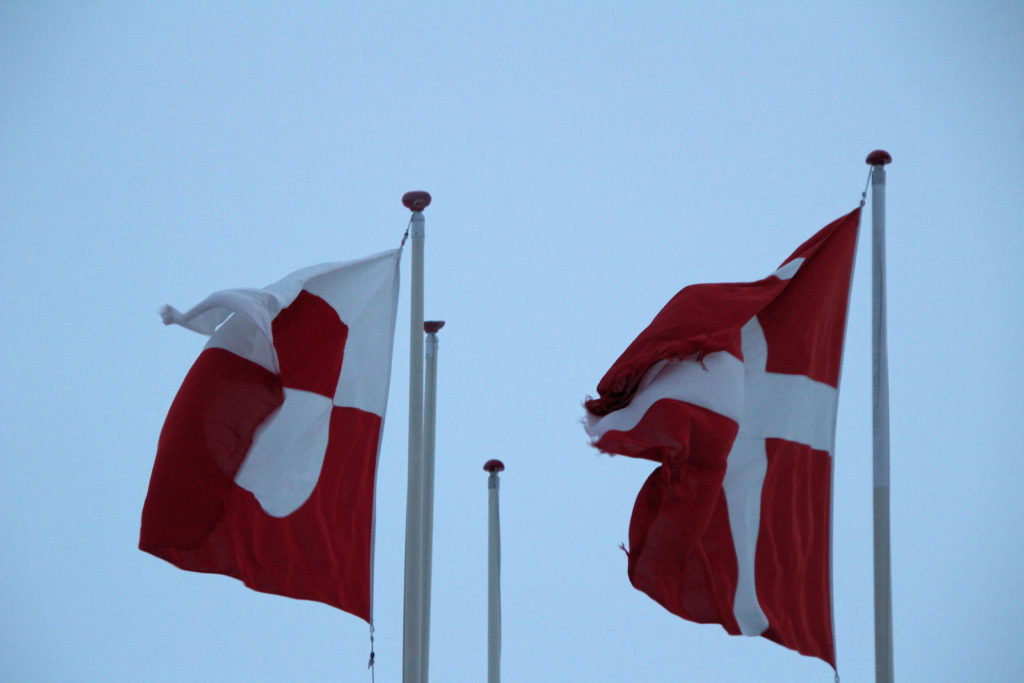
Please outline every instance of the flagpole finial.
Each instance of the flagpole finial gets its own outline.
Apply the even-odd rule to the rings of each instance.
[[[418,212],[424,210],[431,202],[431,195],[425,191],[411,191],[404,194],[402,198],[402,202],[404,206],[414,212]]]
[[[424,321],[424,331],[429,334],[433,334],[437,332],[445,325],[445,321]]]
[[[484,465],[483,469],[488,472],[493,473],[504,471],[505,467],[504,465],[500,460],[492,459],[487,461]]]
[[[892,159],[891,155],[887,151],[879,149],[871,152],[866,159],[866,163],[873,166],[884,165],[891,163]]]

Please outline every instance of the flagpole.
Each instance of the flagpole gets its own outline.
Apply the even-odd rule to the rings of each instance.
[[[498,473],[504,470],[504,465],[500,460],[492,459],[485,463],[484,470],[489,472],[488,484],[489,496],[488,575],[488,683],[500,683],[501,628],[500,579],[500,536],[499,513],[499,480]]]
[[[425,676],[422,665],[423,600],[422,589],[423,531],[421,511],[423,499],[423,474],[422,463],[423,441],[423,358],[424,256],[425,222],[422,212],[430,203],[431,197],[427,192],[415,191],[406,193],[402,198],[403,205],[412,212],[410,231],[412,246],[410,324],[409,424],[408,433],[408,473],[407,488],[403,638],[403,683],[423,683]]]
[[[438,332],[444,325],[444,321],[429,321],[424,323],[423,328],[426,334],[424,407],[423,424],[423,492],[422,508],[423,512],[422,595],[423,615],[421,637],[421,662],[422,680],[427,682],[429,675],[429,657],[431,602],[433,514],[434,504],[434,477],[435,445]]]
[[[885,243],[885,215],[886,165],[892,161],[891,155],[883,150],[875,150],[865,160],[871,167],[872,188],[873,300],[873,467],[875,658],[877,683],[893,683],[894,674],[891,583],[889,409],[886,316]]]

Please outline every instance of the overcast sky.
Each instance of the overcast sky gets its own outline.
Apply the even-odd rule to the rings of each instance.
[[[356,258],[397,246],[410,216],[399,200],[406,190],[428,189],[435,199],[426,212],[426,316],[441,320],[431,670],[433,681],[481,681],[486,672],[486,459],[502,459],[503,674],[506,681],[832,681],[829,666],[771,643],[680,620],[629,585],[622,551],[634,500],[653,463],[596,454],[581,429],[582,402],[615,358],[674,293],[688,283],[759,280],[815,231],[856,206],[867,179],[866,153],[888,149],[888,228],[895,670],[906,682],[1024,679],[1024,531],[1021,387],[1024,256],[1024,6],[1017,2],[797,3],[572,2],[475,3],[5,2],[0,8],[0,677],[10,681],[369,681],[367,623],[327,606],[256,593],[227,577],[184,572],[137,549],[140,515],[163,418],[204,338],[160,323],[163,303],[187,309],[214,290],[265,285],[304,265]],[[872,679],[870,222],[866,215],[859,244],[840,394],[834,490],[834,601],[839,672],[845,682]],[[377,682],[400,681],[407,407],[409,254],[405,254],[390,398],[378,473],[375,584]]]

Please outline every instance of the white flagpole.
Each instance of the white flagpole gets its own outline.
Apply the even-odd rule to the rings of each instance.
[[[872,167],[873,321],[873,468],[874,548],[875,656],[877,683],[892,683],[894,679],[891,578],[890,524],[889,419],[888,372],[886,324],[885,239],[885,201],[886,179],[885,165],[891,162],[891,155],[883,150],[877,150],[868,155],[866,162]]]
[[[404,616],[403,625],[403,683],[424,683],[426,674],[422,669],[422,632],[423,602],[421,573],[423,554],[422,500],[423,392],[423,354],[424,258],[425,221],[422,212],[430,203],[431,197],[427,192],[416,191],[406,193],[402,199],[403,204],[412,211],[411,224],[412,257],[411,268],[409,411],[408,446],[408,469],[406,523]]]
[[[499,513],[499,480],[498,473],[504,470],[504,464],[499,460],[493,459],[486,462],[483,469],[489,472],[488,484],[489,496],[488,576],[488,683],[500,683],[501,627],[500,576],[500,536]]]
[[[429,657],[431,602],[433,515],[434,501],[434,467],[435,445],[438,332],[444,325],[444,321],[429,321],[424,323],[423,328],[426,334],[424,407],[423,422],[423,498],[422,502],[423,536],[422,567],[422,596],[423,612],[421,638],[421,661],[422,681],[427,681],[429,677]]]

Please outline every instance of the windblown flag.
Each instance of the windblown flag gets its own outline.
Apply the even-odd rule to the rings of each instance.
[[[678,616],[697,622],[721,624],[729,634],[760,635],[805,654],[818,657],[835,667],[830,574],[831,478],[841,357],[860,208],[824,228],[795,251],[775,272],[758,282],[693,285],[680,290],[626,350],[597,385],[599,397],[586,401],[586,430],[600,451],[650,459],[660,463],[645,483],[636,499],[629,530],[628,573],[632,584]]]
[[[140,548],[186,570],[233,575],[255,590],[327,603],[370,621],[375,478],[379,445],[387,400],[397,305],[400,251],[394,250],[356,261],[315,266],[300,270],[265,288],[218,291],[184,314],[166,306],[164,320],[211,336],[174,398],[162,431],[142,517]]]

